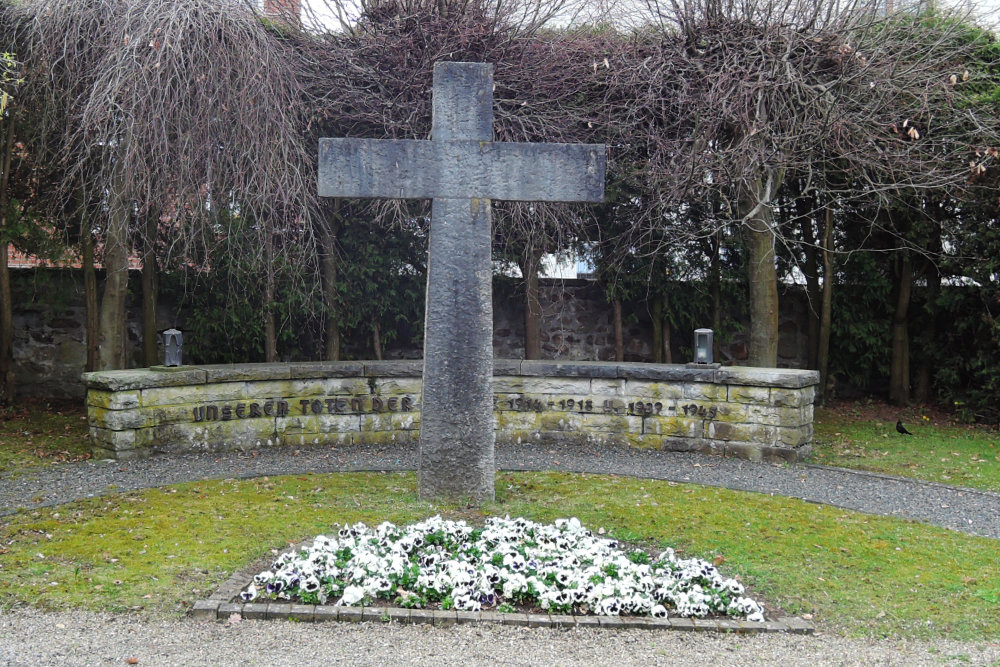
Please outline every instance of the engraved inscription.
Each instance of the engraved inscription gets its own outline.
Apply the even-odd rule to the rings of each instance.
[[[399,412],[408,412],[414,409],[415,401],[413,396],[395,396],[387,398],[375,395],[354,396],[349,397],[309,398],[291,402],[281,399],[269,399],[258,402],[246,402],[198,405],[192,408],[193,422],[212,421],[267,417],[288,417],[291,413],[293,404],[298,414],[305,415]]]

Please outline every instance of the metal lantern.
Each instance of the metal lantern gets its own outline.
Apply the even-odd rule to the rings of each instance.
[[[168,329],[163,332],[164,340],[164,366],[182,366],[182,332],[175,329]]]
[[[694,330],[694,362],[700,364],[713,364],[713,339],[714,335],[713,330],[703,328]]]

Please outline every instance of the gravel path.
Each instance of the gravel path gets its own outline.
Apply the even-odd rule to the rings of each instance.
[[[1000,643],[964,644],[947,641],[924,642],[855,640],[828,635],[719,635],[714,633],[534,629],[490,625],[449,627],[335,623],[329,624],[245,621],[234,624],[190,620],[142,619],[136,616],[84,613],[48,613],[29,611],[0,615],[0,664],[32,666],[53,665],[124,665],[131,657],[139,665],[238,665],[295,666],[320,664],[349,665],[493,665],[612,665],[743,666],[890,665],[911,666],[955,664],[989,665],[1000,661]]]
[[[831,635],[719,635],[712,633],[534,629],[487,625],[443,627],[376,624],[306,624],[246,621],[226,623],[148,616],[76,612],[46,613],[30,608],[0,613],[0,665],[226,665],[391,664],[438,665],[459,659],[468,664],[533,665],[669,664],[674,665],[881,665],[1000,664],[1000,641],[974,643],[858,640]],[[789,496],[875,514],[899,516],[1000,540],[1000,494],[818,466],[781,466],[698,455],[604,447],[532,446],[498,446],[497,465],[504,470],[557,470],[615,474],[699,484]],[[416,451],[371,447],[326,447],[157,457],[131,462],[101,461],[59,465],[0,475],[0,517],[24,508],[55,505],[86,497],[204,479],[365,470],[406,470],[416,468]]]
[[[599,446],[594,447],[519,445],[497,447],[497,467],[504,470],[559,470],[622,475],[691,483],[793,497],[868,513],[902,517],[1000,540],[1000,494],[842,469],[807,465],[776,465],[694,454]],[[136,461],[93,461],[56,465],[0,476],[0,516],[25,508],[55,505],[86,497],[203,479],[368,470],[413,470],[417,466],[416,448],[353,446],[349,447],[277,448],[254,451],[155,457]]]

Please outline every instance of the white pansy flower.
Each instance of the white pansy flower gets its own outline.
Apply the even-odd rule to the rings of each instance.
[[[348,586],[344,591],[339,604],[349,606],[355,605],[362,601],[364,597],[364,589],[359,586]]]

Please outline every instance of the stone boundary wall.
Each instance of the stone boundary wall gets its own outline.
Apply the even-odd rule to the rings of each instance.
[[[193,366],[85,373],[89,425],[95,458],[130,459],[162,452],[210,451],[283,445],[394,444],[416,446],[420,420],[422,361],[384,361]],[[814,395],[819,373],[801,370],[589,362],[498,360],[494,364],[495,425],[498,442],[549,442],[609,444],[735,456],[756,460],[799,460],[811,451]]]

